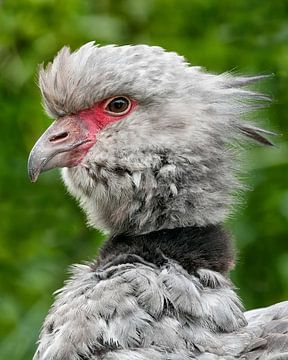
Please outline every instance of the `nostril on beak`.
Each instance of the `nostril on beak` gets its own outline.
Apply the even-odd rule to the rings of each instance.
[[[64,132],[60,133],[56,135],[51,136],[49,139],[50,142],[54,143],[59,142],[65,139],[69,136],[69,133],[67,132]]]

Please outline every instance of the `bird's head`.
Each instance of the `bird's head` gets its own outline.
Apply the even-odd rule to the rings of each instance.
[[[242,116],[253,107],[253,103],[263,100],[263,95],[242,88],[259,77],[235,77],[229,74],[214,75],[203,72],[201,68],[189,66],[182,57],[161,48],[142,45],[134,46],[96,46],[92,43],[88,43],[72,54],[67,47],[63,48],[48,66],[40,69],[39,82],[46,111],[55,121],[38,140],[30,154],[28,167],[31,180],[35,181],[41,172],[57,167],[63,168],[63,178],[70,192],[78,198],[87,215],[91,225],[114,234],[123,232],[138,233],[181,226],[204,226],[222,221],[230,205],[231,192],[238,186],[232,173],[235,166],[234,153],[230,145],[233,141],[247,136],[265,144],[271,144],[263,135],[263,131],[246,123]]]

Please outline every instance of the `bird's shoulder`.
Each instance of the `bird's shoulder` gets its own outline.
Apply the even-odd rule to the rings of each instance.
[[[214,333],[235,331],[246,325],[239,301],[228,280],[223,276],[213,271],[201,269],[193,275],[187,273],[177,262],[169,261],[162,267],[158,267],[137,256],[129,262],[115,259],[101,268],[95,268],[94,264],[74,266],[71,278],[62,289],[57,292],[56,300],[45,321],[40,337],[38,349],[34,359],[40,360],[49,359],[95,359],[99,356],[104,359],[114,359],[112,354],[118,354],[115,359],[126,359],[125,351],[139,351],[138,359],[151,358],[153,352],[158,354],[158,358],[164,360],[167,353],[182,355],[176,359],[192,358],[195,353],[207,352],[224,354],[229,344],[223,347],[220,338]]]
[[[248,324],[246,331],[252,334],[254,340],[250,343],[243,356],[243,359],[252,360],[260,359],[281,360],[288,359],[288,300],[265,308],[247,311],[245,314]]]

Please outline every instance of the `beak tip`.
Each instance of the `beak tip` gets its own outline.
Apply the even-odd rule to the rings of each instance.
[[[36,182],[39,176],[42,169],[41,162],[41,160],[38,155],[37,146],[34,146],[29,155],[28,160],[27,171],[28,169],[28,176],[31,182],[34,183]]]
[[[39,171],[37,169],[33,168],[28,168],[28,176],[31,182],[34,183],[37,181],[39,175]]]
[[[35,164],[35,162],[33,154],[33,152],[32,150],[29,156],[28,163],[27,171],[28,169],[28,176],[30,180],[32,183],[36,182],[38,178],[41,171],[41,168],[36,160]]]

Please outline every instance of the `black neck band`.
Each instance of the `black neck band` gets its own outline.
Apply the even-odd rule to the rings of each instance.
[[[107,240],[101,250],[100,255],[95,265],[97,266],[103,266],[109,262],[123,263],[132,262],[136,262],[140,259],[158,266],[163,266],[168,259],[173,259],[183,266],[189,273],[194,273],[197,269],[202,268],[210,269],[225,274],[232,267],[234,257],[230,238],[227,233],[219,226],[210,225],[205,227],[190,227],[161,230],[141,235],[118,235]]]

